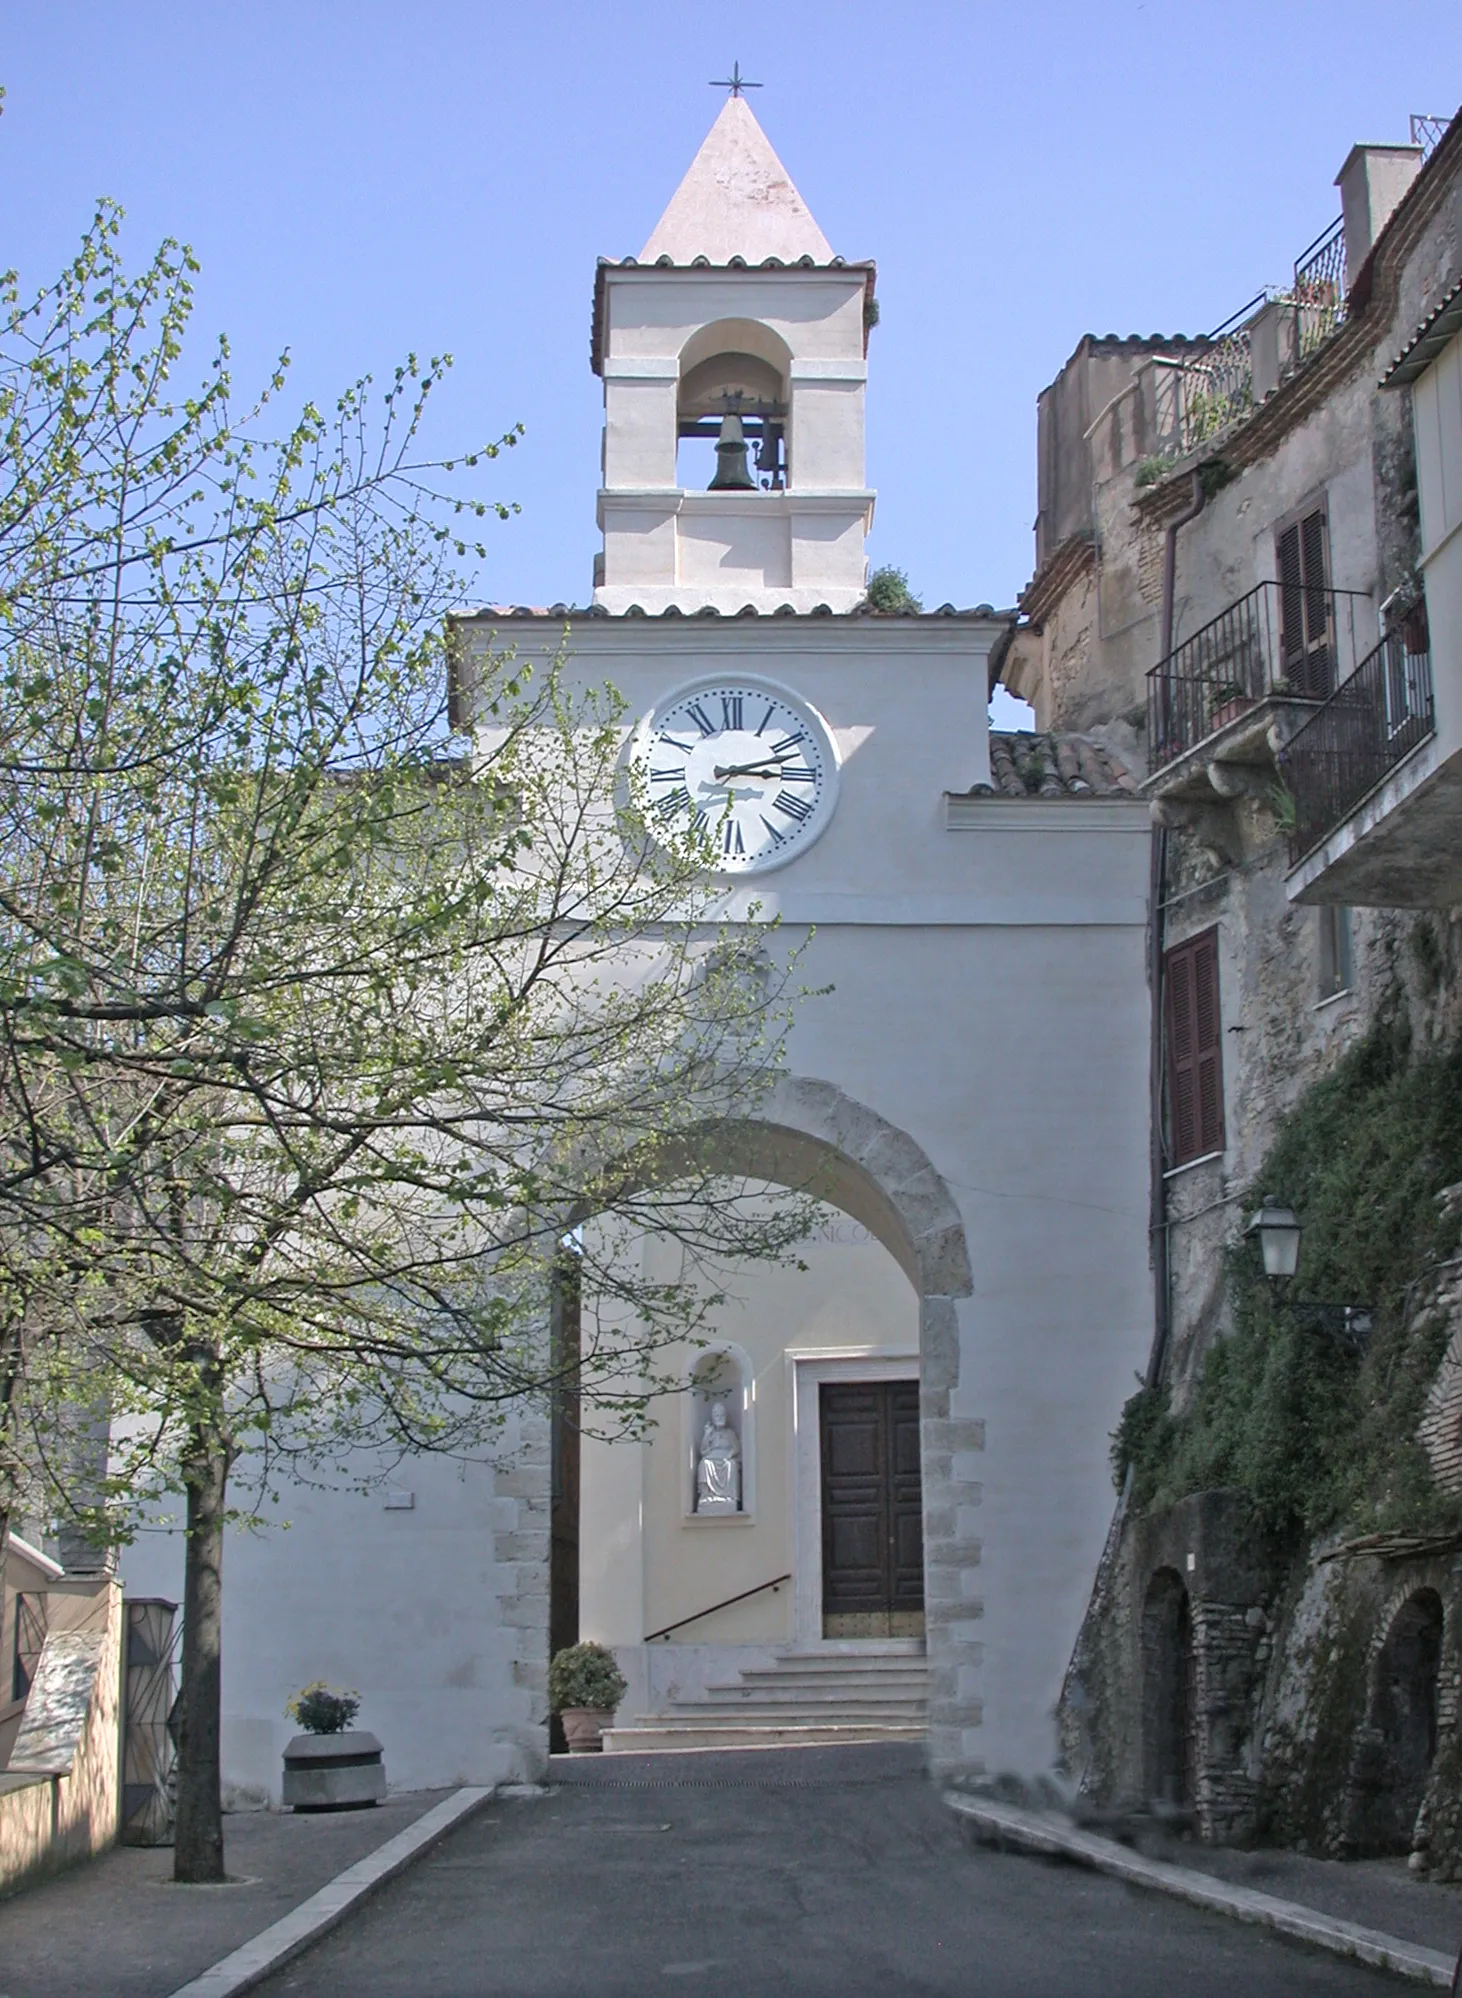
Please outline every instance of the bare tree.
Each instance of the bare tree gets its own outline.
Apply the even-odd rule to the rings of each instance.
[[[468,525],[501,505],[450,493],[501,446],[435,466],[413,456],[423,407],[445,364],[406,365],[375,402],[366,383],[265,443],[265,405],[235,417],[223,357],[199,395],[168,399],[189,310],[189,258],[169,245],[138,280],[120,267],[114,213],[102,211],[75,264],[39,299],[22,303],[12,282],[0,342],[0,673],[7,693],[0,742],[0,1508],[31,1480],[105,1538],[170,1489],[187,1507],[176,1878],[214,1881],[223,1875],[219,1766],[222,1561],[234,1466],[247,1459],[254,1492],[293,1464],[327,1466],[367,1444],[466,1451],[485,1447],[510,1409],[570,1386],[605,1425],[642,1420],[664,1344],[692,1337],[715,1296],[695,1267],[788,1253],[806,1226],[802,1204],[739,1191],[717,1172],[717,1126],[750,1113],[775,1070],[791,1001],[756,935],[710,922],[703,836],[657,839],[621,758],[624,724],[613,692],[571,698],[556,669],[533,678],[503,652],[480,680],[481,733],[453,751],[445,708],[445,610],[459,599]],[[569,1360],[547,1338],[551,1283],[578,1222],[594,1214],[614,1224],[581,1239],[586,1338]],[[647,1229],[674,1234],[689,1251],[685,1281],[653,1283],[611,1244]],[[67,1437],[101,1405],[111,1421],[110,1459],[93,1487],[76,1488]]]

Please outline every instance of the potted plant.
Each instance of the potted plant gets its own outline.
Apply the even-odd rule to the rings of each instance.
[[[316,1680],[306,1687],[287,1704],[285,1711],[304,1731],[289,1742],[284,1752],[283,1803],[299,1812],[339,1810],[372,1806],[383,1800],[386,1790],[382,1745],[373,1734],[350,1727],[360,1707],[360,1696],[352,1691],[337,1691]]]
[[[1223,727],[1256,704],[1243,682],[1228,680],[1219,683],[1213,690],[1210,726],[1215,729]]]
[[[603,1732],[612,1724],[615,1711],[628,1687],[610,1650],[590,1640],[561,1650],[551,1660],[549,1675],[550,1708],[560,1716],[570,1753],[601,1752]]]

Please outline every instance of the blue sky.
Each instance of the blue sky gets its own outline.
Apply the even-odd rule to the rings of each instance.
[[[881,492],[871,555],[904,566],[927,603],[1011,603],[1031,572],[1036,396],[1084,332],[1207,331],[1290,264],[1339,210],[1333,178],[1354,140],[1405,140],[1409,112],[1450,112],[1462,96],[1462,8],[1456,1],[1117,0],[1009,5],[621,1],[617,6],[404,0],[8,0],[0,54],[3,259],[38,284],[68,256],[99,194],[121,201],[138,261],[167,233],[188,240],[202,261],[197,328],[230,333],[240,385],[260,382],[275,351],[292,350],[291,396],[326,397],[365,369],[383,375],[405,350],[456,356],[435,421],[437,443],[458,450],[521,419],[528,435],[491,484],[524,511],[494,535],[482,595],[516,602],[584,601],[590,586],[601,405],[587,357],[594,258],[637,252],[715,115],[730,62],[765,84],[750,100],[835,250],[878,259],[882,318],[870,349],[870,478]]]

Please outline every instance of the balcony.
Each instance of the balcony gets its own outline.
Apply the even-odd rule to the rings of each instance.
[[[1204,447],[1249,416],[1260,403],[1339,330],[1346,316],[1346,253],[1343,222],[1337,218],[1295,261],[1291,288],[1274,295],[1262,290],[1212,332],[1200,349],[1177,364],[1179,387],[1175,450],[1180,459]]]
[[[1297,866],[1382,785],[1393,770],[1436,732],[1430,658],[1423,629],[1413,619],[1389,633],[1291,738],[1281,753],[1281,770],[1296,811],[1290,842],[1291,864]]]
[[[1273,755],[1273,744],[1263,749],[1278,719],[1285,740],[1354,670],[1375,629],[1369,594],[1270,581],[1261,583],[1180,644],[1148,674],[1147,723],[1151,776],[1148,788],[1161,794],[1200,779],[1211,750],[1220,762],[1262,762]]]

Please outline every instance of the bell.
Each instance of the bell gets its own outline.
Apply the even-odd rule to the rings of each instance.
[[[747,449],[740,417],[729,411],[723,418],[716,448],[717,466],[708,490],[756,490],[755,482],[748,468]]]

